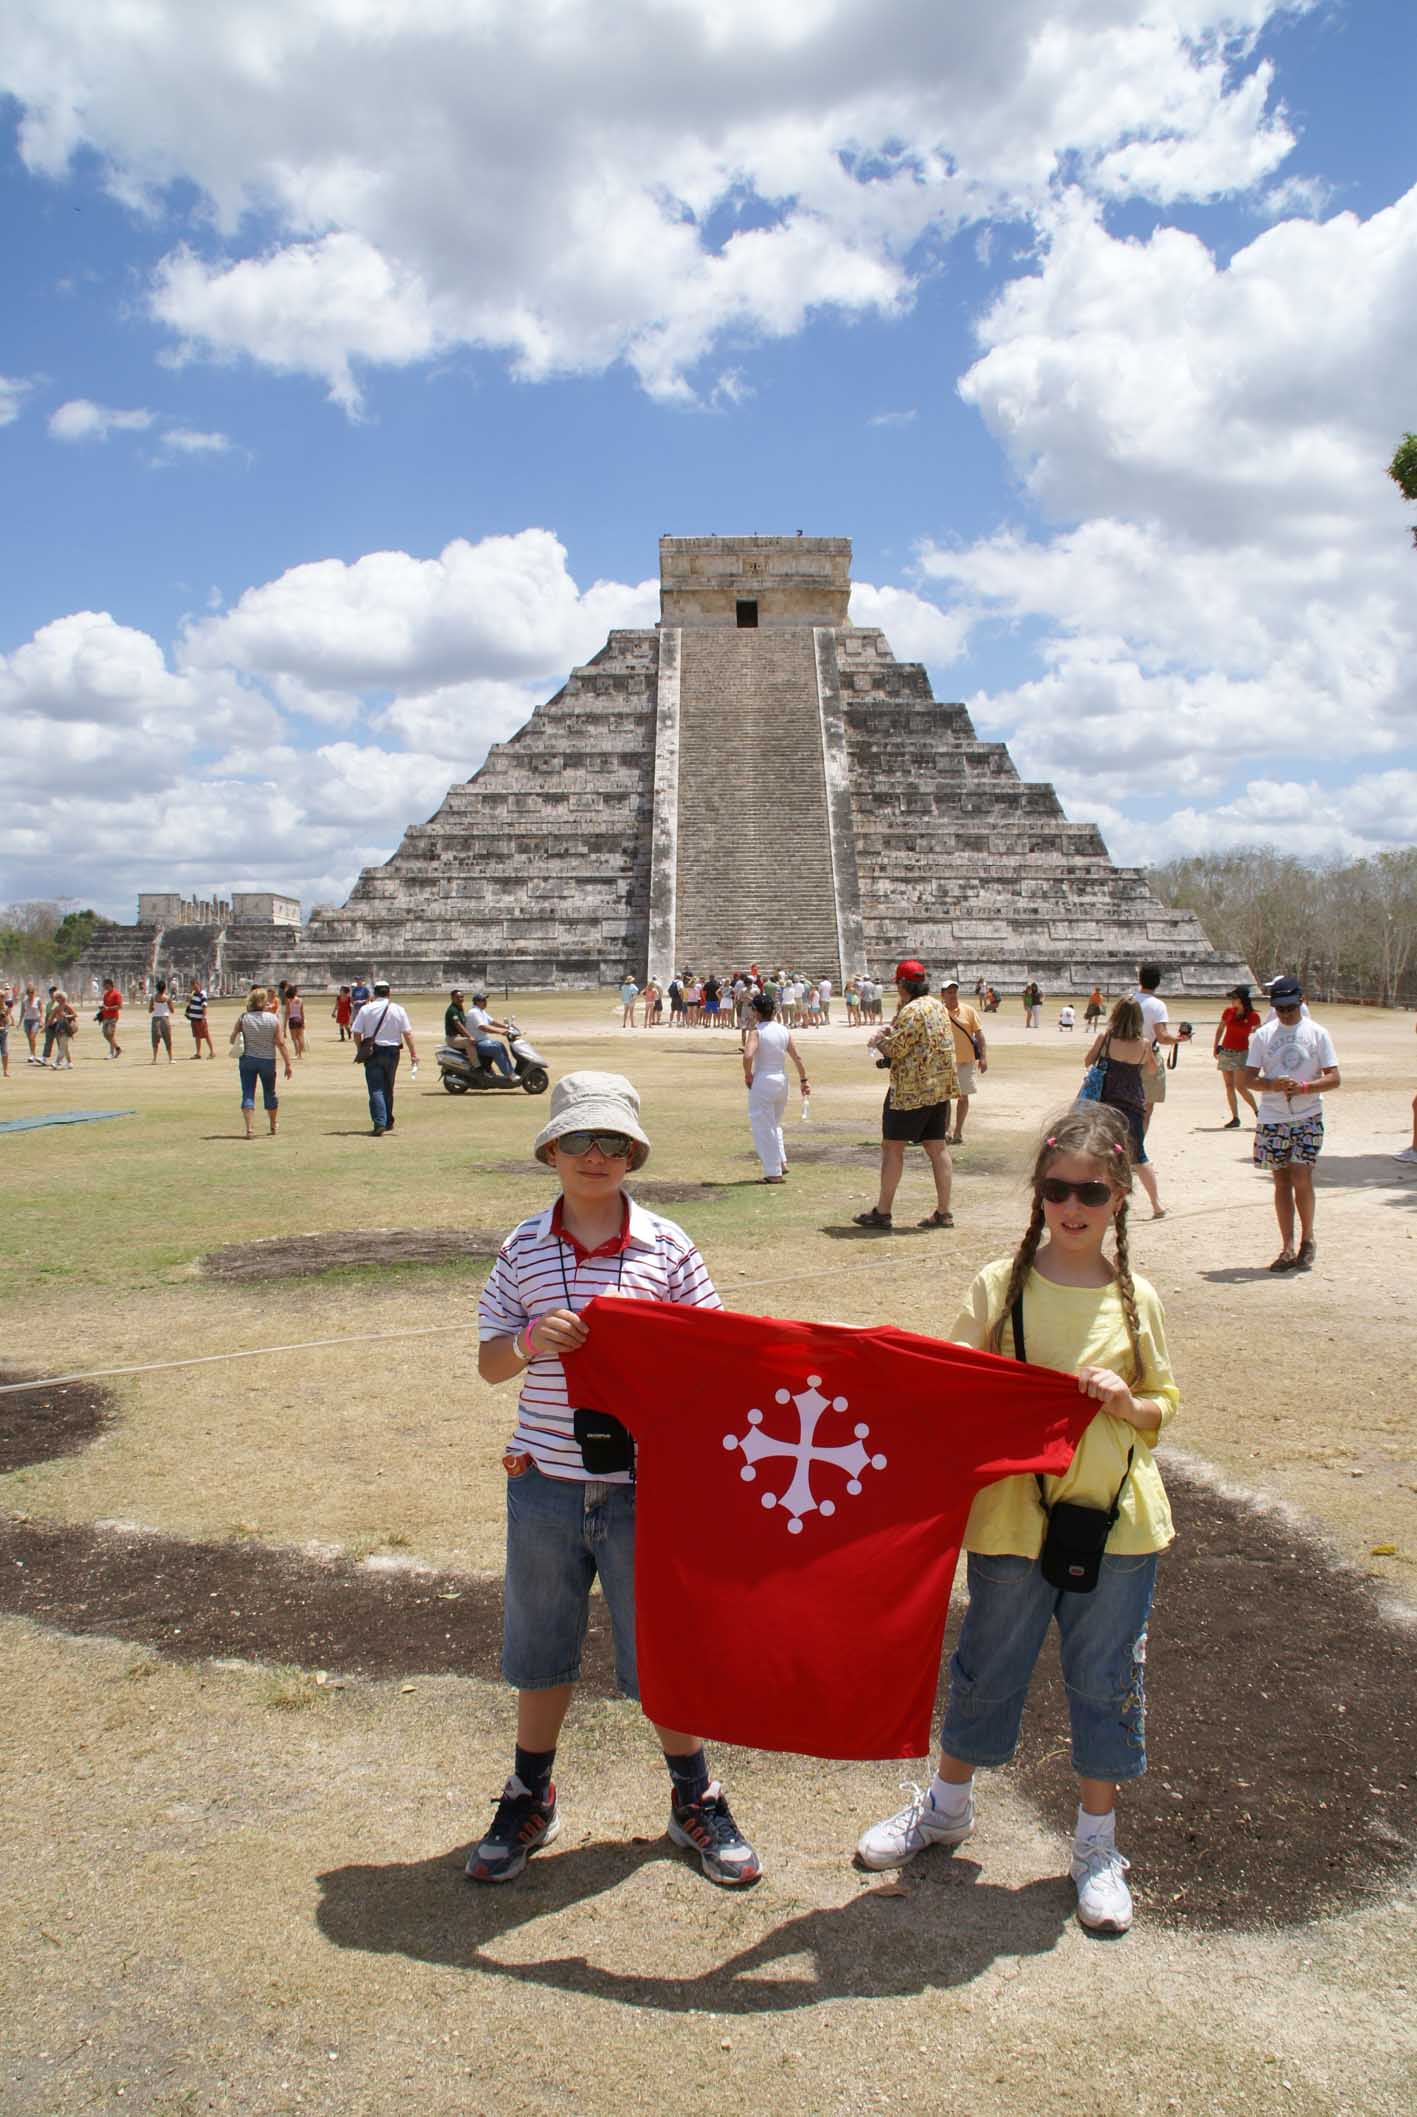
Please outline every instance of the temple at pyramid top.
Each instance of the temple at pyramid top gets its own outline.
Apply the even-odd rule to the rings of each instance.
[[[716,537],[686,538],[665,535],[660,540],[661,627],[717,626],[738,629],[766,629],[794,625],[841,627],[848,624],[852,547],[848,538]]]
[[[923,666],[897,661],[881,631],[849,621],[851,545],[846,537],[758,536],[661,538],[661,619],[654,629],[620,630],[422,823],[410,826],[392,859],[364,871],[344,907],[317,909],[301,939],[299,975],[308,983],[382,972],[403,987],[597,985],[760,964],[842,979],[867,970],[887,978],[900,956],[921,956],[935,976],[984,977],[1005,993],[1034,978],[1051,993],[1130,986],[1139,960],[1162,962],[1169,992],[1223,992],[1246,967],[1213,951],[1192,913],[1162,906],[1139,869],[1114,866],[1095,824],[1068,821],[1051,786],[1021,781],[1004,744],[979,741],[963,704],[936,702]]]

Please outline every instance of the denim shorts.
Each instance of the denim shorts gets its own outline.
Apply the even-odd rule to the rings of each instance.
[[[941,1749],[965,1763],[988,1767],[1008,1763],[1016,1747],[1028,1686],[1051,1621],[1056,1618],[1071,1722],[1073,1769],[1084,1777],[1123,1782],[1143,1775],[1146,1765],[1144,1733],[1146,1632],[1159,1554],[1154,1554],[1103,1556],[1097,1589],[1086,1595],[1057,1590],[1043,1579],[1038,1560],[1016,1555],[968,1554],[969,1605],[950,1668],[949,1698],[941,1734]]]
[[[634,1592],[635,1486],[545,1477],[533,1464],[507,1483],[507,1529],[502,1674],[517,1689],[543,1690],[574,1682],[580,1677],[592,1584],[598,1577],[611,1619],[618,1687],[627,1697],[638,1699]]]

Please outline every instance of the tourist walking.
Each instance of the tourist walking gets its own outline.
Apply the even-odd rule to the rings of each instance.
[[[634,1587],[635,1512],[634,1445],[621,1423],[598,1412],[581,1440],[561,1358],[584,1344],[591,1330],[579,1313],[597,1293],[718,1310],[722,1305],[698,1251],[684,1231],[627,1196],[623,1181],[650,1153],[635,1089],[620,1075],[584,1071],[563,1077],[552,1090],[551,1117],[534,1142],[535,1156],[557,1176],[561,1194],[550,1208],[524,1221],[505,1239],[479,1302],[479,1374],[489,1384],[521,1380],[516,1429],[505,1454],[507,1527],[502,1674],[518,1691],[514,1761],[490,1828],[467,1855],[466,1872],[475,1883],[510,1883],[561,1829],[553,1771],[560,1733],[581,1668],[592,1581],[598,1576],[610,1618],[619,1689],[638,1698]],[[655,1725],[670,1780],[669,1837],[698,1856],[704,1875],[723,1886],[756,1882],[762,1866],[734,1819],[697,1734]],[[700,1637],[686,1631],[686,1654],[713,1653],[712,1627]]]
[[[286,1026],[296,1059],[303,1059],[305,1042],[305,1016],[304,1003],[298,985],[289,985],[286,992],[285,1009]]]
[[[1297,977],[1283,975],[1269,986],[1276,1020],[1264,1024],[1251,1036],[1243,1086],[1260,1092],[1252,1160],[1256,1167],[1271,1171],[1281,1250],[1268,1268],[1277,1274],[1310,1269],[1316,1256],[1314,1170],[1325,1136],[1322,1097],[1342,1085],[1334,1046],[1328,1031],[1303,1012],[1304,988]]]
[[[1163,974],[1160,964],[1144,963],[1139,966],[1136,996],[1142,1010],[1145,1034],[1156,1048],[1157,1064],[1147,1072],[1145,1080],[1146,1098],[1145,1124],[1149,1128],[1155,1106],[1165,1101],[1167,1093],[1165,1055],[1166,1047],[1179,1046],[1189,1036],[1170,1030],[1168,1011],[1158,992]]]
[[[338,1041],[342,1043],[350,1039],[354,1009],[350,985],[341,984],[338,990],[334,1006],[331,1011],[332,1017],[336,1022],[338,1031]]]
[[[960,1000],[959,980],[951,977],[942,988],[941,997],[949,1017],[953,1036],[958,1092],[954,1107],[954,1126],[949,1142],[954,1147],[962,1144],[964,1127],[971,1101],[977,1089],[977,1079],[988,1071],[987,1043],[981,1018],[975,1008]]]
[[[1105,1010],[1104,998],[1100,985],[1095,983],[1090,991],[1084,1010],[1084,1023],[1086,1028],[1092,1028],[1101,1018]]]
[[[259,1085],[271,1135],[278,1130],[279,1101],[276,1082],[277,1054],[283,1063],[285,1080],[293,1078],[290,1054],[277,1011],[277,994],[265,986],[252,986],[246,1004],[230,1036],[229,1049],[237,1052],[241,1097],[241,1111],[247,1140],[254,1138],[255,1091]]]
[[[742,1055],[745,1084],[748,1090],[748,1112],[753,1144],[762,1165],[764,1183],[781,1184],[787,1173],[787,1160],[782,1124],[790,1091],[785,1065],[790,1058],[798,1073],[800,1089],[804,1097],[810,1093],[805,1067],[790,1030],[775,1018],[775,1003],[765,994],[757,994],[751,1003],[755,1020],[746,1033]]]
[[[896,966],[895,979],[899,1005],[894,1021],[868,1039],[868,1046],[882,1051],[890,1066],[890,1082],[883,1103],[881,1162],[877,1203],[854,1218],[855,1225],[886,1231],[892,1227],[892,1202],[902,1174],[906,1144],[920,1144],[930,1163],[936,1191],[936,1208],[918,1225],[930,1228],[953,1228],[954,1222],[950,1209],[952,1169],[948,1143],[951,1098],[958,1092],[953,1030],[943,1003],[931,997],[925,966],[916,959],[905,959]]]
[[[122,1048],[118,1041],[118,1026],[123,1004],[122,994],[114,977],[110,975],[106,978],[98,1012],[98,1017],[102,1035],[109,1048],[106,1057],[115,1059],[121,1056]]]
[[[166,979],[159,978],[148,1004],[153,1065],[157,1064],[160,1044],[165,1048],[169,1065],[173,1062],[172,1027],[173,1004],[170,998]]]
[[[40,999],[33,980],[27,980],[20,1002],[20,1025],[25,1035],[29,1048],[28,1064],[42,1063],[38,1041],[44,1018],[44,1004]]]
[[[191,1029],[194,1047],[192,1055],[194,1059],[200,1061],[202,1057],[202,1044],[206,1044],[206,1056],[210,1059],[215,1057],[208,1018],[208,995],[203,985],[199,982],[193,984],[183,1011]]]
[[[76,1005],[62,988],[56,988],[53,1025],[54,1053],[53,1063],[55,1070],[72,1068],[71,1046],[78,1029]]]
[[[43,1023],[43,1041],[40,1063],[47,1068],[52,1061],[57,1033],[60,988],[55,983],[48,986]]]
[[[1219,1068],[1229,1115],[1224,1129],[1240,1129],[1242,1124],[1237,1105],[1237,1093],[1252,1115],[1257,1115],[1257,1104],[1242,1080],[1247,1069],[1250,1038],[1261,1025],[1261,1018],[1253,1006],[1250,986],[1241,984],[1226,994],[1231,1003],[1222,1011],[1213,1041],[1213,1055]]]
[[[1161,1064],[1154,1045],[1146,1033],[1140,1002],[1131,996],[1120,998],[1114,1005],[1106,1031],[1096,1037],[1084,1056],[1085,1069],[1102,1061],[1106,1068],[1098,1101],[1118,1112],[1130,1131],[1132,1162],[1152,1207],[1152,1218],[1164,1217],[1154,1170],[1149,1161],[1146,1139],[1146,1078],[1149,1071]]]
[[[1036,981],[1031,981],[1024,990],[1025,1027],[1031,1030],[1041,1028],[1043,997],[1041,989]]]
[[[856,1848],[863,1865],[877,1870],[902,1866],[931,1845],[956,1846],[974,1833],[974,1772],[1004,1766],[1015,1753],[1028,1688],[1050,1626],[1057,1622],[1079,1797],[1070,1865],[1080,1923],[1092,1931],[1122,1933],[1133,1923],[1126,1860],[1116,1849],[1116,1789],[1146,1770],[1144,1681],[1147,1629],[1160,1553],[1174,1537],[1167,1496],[1151,1451],[1161,1427],[1179,1408],[1160,1303],[1150,1284],[1131,1273],[1127,1233],[1131,1170],[1119,1114],[1089,1102],[1051,1123],[1034,1162],[1030,1221],[1015,1255],[991,1262],[974,1280],[949,1336],[958,1343],[1073,1373],[1098,1408],[1062,1477],[1007,1476],[983,1488],[973,1501],[965,1533],[969,1602],[950,1671],[937,1774],[902,1810],[865,1832]],[[1082,1553],[1061,1548],[1066,1525],[1095,1531],[1088,1556],[1096,1577],[1085,1589],[1060,1586]]]
[[[388,980],[375,980],[372,996],[354,1018],[352,1029],[358,1051],[367,1047],[368,1057],[360,1061],[364,1066],[371,1122],[371,1136],[382,1137],[395,1128],[394,1089],[402,1048],[406,1043],[416,1077],[417,1054],[409,1018],[405,1010],[392,999]]]

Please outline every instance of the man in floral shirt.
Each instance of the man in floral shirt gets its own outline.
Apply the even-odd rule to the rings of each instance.
[[[894,977],[900,1002],[894,1020],[868,1042],[883,1053],[890,1066],[890,1083],[883,1107],[880,1185],[876,1205],[854,1218],[858,1226],[889,1231],[892,1225],[892,1202],[902,1174],[906,1144],[920,1144],[930,1162],[935,1182],[937,1206],[919,1225],[931,1228],[949,1228],[955,1225],[950,1210],[952,1167],[949,1151],[950,1103],[958,1092],[952,1027],[944,1004],[930,996],[927,972],[920,961],[908,958],[897,965]]]

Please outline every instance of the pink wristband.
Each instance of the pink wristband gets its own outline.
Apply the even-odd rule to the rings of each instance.
[[[519,1345],[525,1362],[529,1364],[537,1357],[531,1342],[531,1334],[535,1323],[529,1320],[519,1337]]]

